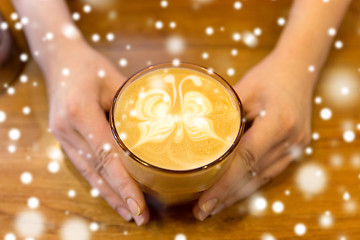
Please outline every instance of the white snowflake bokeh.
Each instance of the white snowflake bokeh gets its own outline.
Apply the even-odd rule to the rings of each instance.
[[[15,221],[15,226],[16,232],[22,237],[26,237],[37,238],[41,236],[45,230],[45,225],[46,221],[44,217],[40,212],[32,210],[28,210],[28,211],[21,212],[17,214]]]
[[[0,110],[0,123],[3,123],[6,119],[6,113],[5,112]]]
[[[57,173],[60,169],[60,164],[56,161],[51,161],[50,163],[49,161],[48,167],[48,171],[52,173]]]
[[[39,207],[40,203],[39,199],[35,197],[31,197],[27,200],[27,204],[30,209],[35,209]]]
[[[322,214],[319,218],[319,224],[324,228],[330,228],[333,224],[334,221],[330,211],[326,211],[326,212]]]
[[[86,221],[80,218],[70,218],[63,223],[60,232],[61,240],[89,240],[91,236],[89,226],[86,222]]]
[[[261,240],[276,240],[276,239],[272,234],[268,233],[264,233],[264,235],[263,233],[260,239]]]
[[[23,172],[21,175],[20,179],[23,184],[29,184],[31,183],[33,178],[31,173],[27,172]]]
[[[357,145],[360,128],[358,118],[350,128],[341,128],[340,135],[331,136],[318,125],[314,128],[311,137],[313,142],[305,148],[297,146],[289,146],[289,154],[299,160],[295,173],[295,183],[301,195],[310,196],[322,193],[327,187],[332,188],[329,183],[331,170],[317,163],[319,146],[327,141],[334,147],[343,144],[351,147]],[[317,93],[312,100],[314,105],[314,115],[324,124],[336,124],[339,116],[338,107],[346,107],[359,101],[358,90],[360,86],[357,75],[354,75],[354,69],[343,68],[332,73],[325,77],[326,91]],[[200,35],[207,40],[225,37],[233,44],[226,49],[226,56],[235,61],[242,58],[244,49],[255,51],[259,50],[258,46],[265,42],[270,30],[261,22],[244,29],[209,22],[201,26]],[[13,229],[7,229],[2,238],[6,240],[26,239],[31,240],[41,238],[47,227],[47,219],[39,212],[45,205],[42,197],[36,194],[28,194],[23,202],[27,211],[17,213]],[[167,34],[161,46],[170,55],[173,66],[180,66],[192,44],[186,34],[176,35],[185,28],[179,19],[159,17],[152,19],[151,30],[160,35],[169,30],[171,34]],[[20,125],[13,124],[13,114],[4,107],[0,112],[0,124],[7,129],[4,136],[8,142],[4,144],[5,152],[26,159],[30,163],[38,159],[25,149],[20,143],[28,138],[28,130]],[[248,200],[250,213],[259,217],[269,213],[278,216],[291,209],[289,201],[299,193],[290,187],[282,192],[275,200],[264,195],[254,195]],[[88,222],[80,218],[72,218],[72,209],[65,210],[66,217],[59,233],[62,240],[88,240],[96,232],[106,229],[105,224],[94,218]],[[220,60],[218,53],[205,44],[195,55],[213,66],[208,68],[211,74],[219,69],[222,75],[229,78],[242,76],[245,70],[231,62],[226,62],[222,69],[211,62]],[[48,28],[39,36],[45,44],[52,44],[63,36],[70,40],[79,38],[81,33],[73,23],[65,23],[56,31]],[[333,151],[323,162],[329,163],[329,168],[340,172],[344,167],[360,168],[360,153],[345,155]],[[107,1],[86,0],[76,11],[71,13],[71,19],[79,24],[96,14]],[[43,169],[50,177],[59,172],[66,157],[58,145],[47,149],[48,161]],[[21,86],[44,86],[41,81],[29,73],[19,75],[18,79],[21,85],[4,84],[6,95],[13,100],[22,92]],[[338,53],[349,49],[353,43],[347,41],[336,27],[330,25],[321,32],[333,41],[331,47]],[[343,187],[338,197],[343,213],[351,216],[357,212],[357,193]],[[86,38],[95,46],[106,44],[115,44],[122,36],[110,28],[105,33],[94,29]],[[20,31],[34,23],[27,17],[14,12],[9,15],[9,22],[1,21],[0,30],[16,29]],[[318,220],[318,226],[325,230],[336,226],[337,211],[321,209],[311,217]],[[138,43],[124,43],[121,48],[124,54],[117,56],[117,64],[121,71],[133,68],[133,59],[125,54],[138,50]],[[25,167],[17,173],[17,180],[23,188],[34,187],[40,178],[33,169]],[[38,116],[38,108],[31,102],[23,102],[17,112],[27,120]],[[77,201],[82,195],[82,191],[76,186],[70,186],[61,193],[69,201]],[[33,61],[31,57],[41,56],[44,52],[40,49],[30,52],[22,52],[17,56],[17,60],[27,64]],[[293,235],[303,236],[314,227],[305,222],[293,224]],[[231,1],[228,7],[232,12],[241,15],[247,8],[247,1]],[[300,68],[311,77],[323,70],[313,62],[308,62]],[[271,22],[278,29],[285,29],[287,24],[287,16],[278,15]],[[75,75],[76,69],[69,65],[61,67],[58,73],[63,78]],[[191,0],[195,12],[216,1],[210,0]],[[174,1],[160,0],[155,4],[165,12],[175,7]],[[259,235],[260,240],[276,240],[277,234],[271,231]],[[113,20],[120,18],[120,12],[113,10],[106,13],[106,19]],[[93,188],[85,193],[92,199],[101,195],[99,189]],[[97,77],[107,79],[107,73],[104,69],[96,68]],[[187,240],[187,233],[174,233],[174,240]],[[92,154],[79,149],[78,154],[89,159],[95,158]],[[111,144],[104,143],[104,151],[111,151]],[[155,59],[146,58],[148,65],[155,63]],[[337,239],[346,240],[348,235],[338,235]],[[259,116],[266,117],[267,111],[261,110]],[[125,139],[129,136],[125,133],[121,133],[120,138]],[[125,228],[122,232],[125,237],[130,232]],[[360,179],[358,171],[352,176]],[[64,80],[61,85],[67,86]],[[331,0],[323,0],[325,4]],[[94,137],[90,133],[89,140]]]
[[[278,213],[282,213],[284,209],[284,205],[281,201],[277,201],[273,203],[272,208],[273,212]]]
[[[14,233],[8,233],[4,236],[4,240],[16,240],[16,237]]]
[[[186,235],[182,233],[179,233],[175,235],[174,240],[187,240],[187,239]]]
[[[307,230],[306,226],[303,223],[299,223],[295,225],[294,230],[295,234],[299,236],[301,236],[305,235]]]
[[[169,53],[174,54],[174,55],[179,54],[183,52],[185,48],[185,41],[182,37],[178,36],[170,36],[166,41],[166,48]]]
[[[249,210],[251,214],[258,215],[262,214],[265,209],[266,209],[268,204],[266,199],[262,196],[260,196],[254,195],[256,196],[252,196],[249,200]]]
[[[323,191],[326,186],[327,181],[327,177],[325,172],[321,166],[317,164],[313,163],[310,163],[305,165],[301,166],[298,171],[295,177],[296,177],[296,182],[297,186],[303,193],[307,195],[311,195],[318,194]]]

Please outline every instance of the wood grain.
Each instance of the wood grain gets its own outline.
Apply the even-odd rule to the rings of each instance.
[[[39,69],[33,60],[29,61],[23,71],[28,77],[28,83],[16,82],[11,86],[15,88],[15,95],[8,95],[5,90],[0,93],[0,110],[6,112],[7,118],[0,125],[0,238],[13,231],[21,240],[14,225],[20,213],[28,210],[27,199],[33,196],[39,198],[40,206],[36,209],[46,219],[44,232],[38,239],[61,239],[61,229],[66,221],[74,218],[84,220],[88,226],[91,222],[98,222],[100,229],[91,233],[91,239],[173,239],[179,233],[185,234],[188,239],[261,239],[264,233],[269,233],[278,239],[295,239],[294,226],[299,223],[304,223],[308,229],[303,239],[360,239],[359,189],[360,157],[360,134],[356,127],[360,121],[359,84],[360,50],[360,2],[354,0],[335,39],[343,40],[344,46],[342,50],[332,49],[319,80],[315,96],[322,96],[322,103],[313,105],[313,131],[319,133],[320,139],[311,142],[312,154],[306,155],[289,167],[284,173],[258,192],[267,200],[268,206],[261,215],[248,214],[246,200],[203,222],[198,222],[192,217],[191,205],[167,209],[151,204],[151,222],[143,227],[138,227],[132,222],[128,223],[123,220],[100,198],[90,197],[91,188],[75,169],[66,156],[60,156],[60,171],[54,174],[47,171],[52,154],[62,149],[48,130],[48,106],[43,78]],[[130,0],[114,1],[102,1],[109,6],[98,6],[94,3],[92,13],[86,14],[81,10],[86,1],[68,1],[70,11],[82,13],[77,24],[91,44],[118,66],[118,59],[127,58],[128,66],[118,68],[126,77],[148,65],[148,61],[154,63],[170,61],[175,58],[213,68],[232,83],[236,82],[254,65],[269,53],[275,44],[283,27],[276,25],[279,17],[287,17],[291,1],[250,0],[242,1],[244,7],[237,11],[233,9],[233,1],[170,1],[167,8],[160,8],[160,1]],[[299,171],[307,164],[318,164],[327,178],[326,188],[319,194],[307,198],[297,187],[296,178]],[[253,31],[258,26],[262,31],[257,48],[249,48],[243,44],[232,40],[233,32]],[[350,77],[354,84],[349,93],[350,100],[338,93],[331,92],[334,83],[331,77],[341,70],[340,80],[345,83]],[[186,47],[182,53],[173,55],[166,51],[166,42],[169,36],[179,36],[184,39]],[[8,0],[0,0],[0,7],[12,27],[15,22],[8,17],[13,10]],[[319,217],[329,210],[333,218],[333,225],[326,229],[319,224]],[[354,129],[356,136],[355,141],[348,143],[344,141],[342,135],[346,128]],[[333,117],[327,121],[320,119],[319,111],[325,107],[332,109]],[[21,138],[17,141],[11,141],[7,134],[12,127],[21,130]],[[275,201],[282,201],[285,206],[284,212],[277,214],[270,209]],[[34,181],[27,185],[21,183],[20,177],[23,172],[31,172]],[[23,35],[12,28],[21,49],[26,49]],[[90,42],[93,33],[99,33],[102,39],[97,43]],[[110,32],[115,33],[115,41],[108,42],[105,35]],[[158,30],[153,26],[158,19],[164,23],[163,29]],[[214,34],[208,37],[204,30],[209,26],[214,27]],[[236,70],[235,75],[230,77],[225,73],[230,66]],[[25,105],[31,108],[30,115],[23,115],[22,110]],[[67,197],[70,189],[77,191],[74,198]],[[14,154],[7,151],[10,145],[17,146]],[[234,47],[239,51],[236,57],[229,53]],[[351,198],[346,202],[342,195],[347,191]],[[174,30],[168,26],[171,21],[177,22]],[[201,58],[203,52],[210,54],[208,60]],[[132,49],[125,50],[129,43]],[[291,194],[285,195],[287,189]]]

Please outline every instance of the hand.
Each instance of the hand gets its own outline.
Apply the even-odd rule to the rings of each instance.
[[[247,73],[245,77],[234,87],[244,105],[246,121],[253,121],[252,125],[242,138],[239,144],[238,149],[231,165],[217,183],[203,193],[193,209],[194,216],[199,220],[203,220],[211,214],[213,215],[228,207],[249,195],[283,171],[294,158],[299,156],[303,147],[309,144],[311,133],[311,107],[312,91],[316,77],[316,73],[307,71],[309,66],[283,53],[274,52]]]
[[[138,225],[145,224],[149,218],[149,212],[142,192],[139,186],[127,173],[118,154],[117,149],[106,115],[109,110],[114,95],[125,79],[110,62],[90,47],[84,43],[79,45],[74,49],[68,44],[61,49],[61,53],[56,53],[49,66],[43,67],[46,77],[50,108],[50,126],[52,131],[61,144],[75,166],[93,187],[98,189],[101,195],[115,211],[129,222],[133,218]]]

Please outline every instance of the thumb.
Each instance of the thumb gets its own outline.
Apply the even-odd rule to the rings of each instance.
[[[258,96],[258,86],[254,86],[254,81],[248,81],[249,78],[246,74],[246,76],[235,85],[234,84],[234,89],[238,95],[243,105],[246,119],[248,119],[253,120],[259,113],[261,109],[260,103],[257,98]]]
[[[100,103],[103,108],[107,111],[109,110],[111,105],[113,101],[113,98],[118,90],[126,80],[126,77],[121,74],[114,66],[110,65],[111,66],[108,66],[106,70],[99,70],[99,72],[98,76],[103,83],[101,84],[100,99]]]
[[[272,148],[279,143],[275,140],[280,138],[273,138],[277,133],[272,120],[269,115],[268,117],[258,117],[250,129],[244,135],[239,144],[237,152],[230,166],[221,178],[210,188],[203,193],[199,199],[198,203],[194,208],[194,214],[198,219],[202,220],[208,216],[216,207],[221,205],[229,197],[242,185],[242,181],[246,181],[245,177],[250,173],[250,176],[258,173],[259,171],[257,164],[259,160],[263,158]]]
[[[281,142],[283,138],[278,136],[281,131],[277,129],[271,116],[258,116],[252,125],[242,138],[239,143],[238,150],[241,160],[242,164],[242,171],[258,172],[257,165],[258,161],[264,157],[269,151],[275,147]]]

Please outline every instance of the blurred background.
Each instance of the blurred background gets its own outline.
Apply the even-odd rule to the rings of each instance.
[[[0,239],[61,239],[65,240],[112,239],[257,239],[263,240],[304,238],[309,239],[360,239],[359,189],[360,185],[360,21],[360,1],[353,1],[335,37],[327,62],[320,75],[313,101],[313,141],[305,150],[303,157],[292,165],[278,178],[250,198],[203,222],[198,222],[192,217],[191,206],[166,209],[156,206],[151,207],[152,218],[149,224],[141,228],[132,223],[125,222],[99,197],[96,189],[92,189],[74,168],[48,129],[48,108],[45,87],[41,72],[30,55],[22,29],[22,21],[13,8],[9,0],[0,0],[0,9],[4,18],[0,25],[0,31],[10,29],[17,47],[11,62],[0,68],[0,226]],[[253,66],[270,53],[286,23],[292,0],[240,0],[150,0],[75,0],[67,2],[73,19],[89,43],[111,60],[127,78],[146,66],[162,62],[180,61],[198,64],[212,69],[233,84],[239,80]]]

